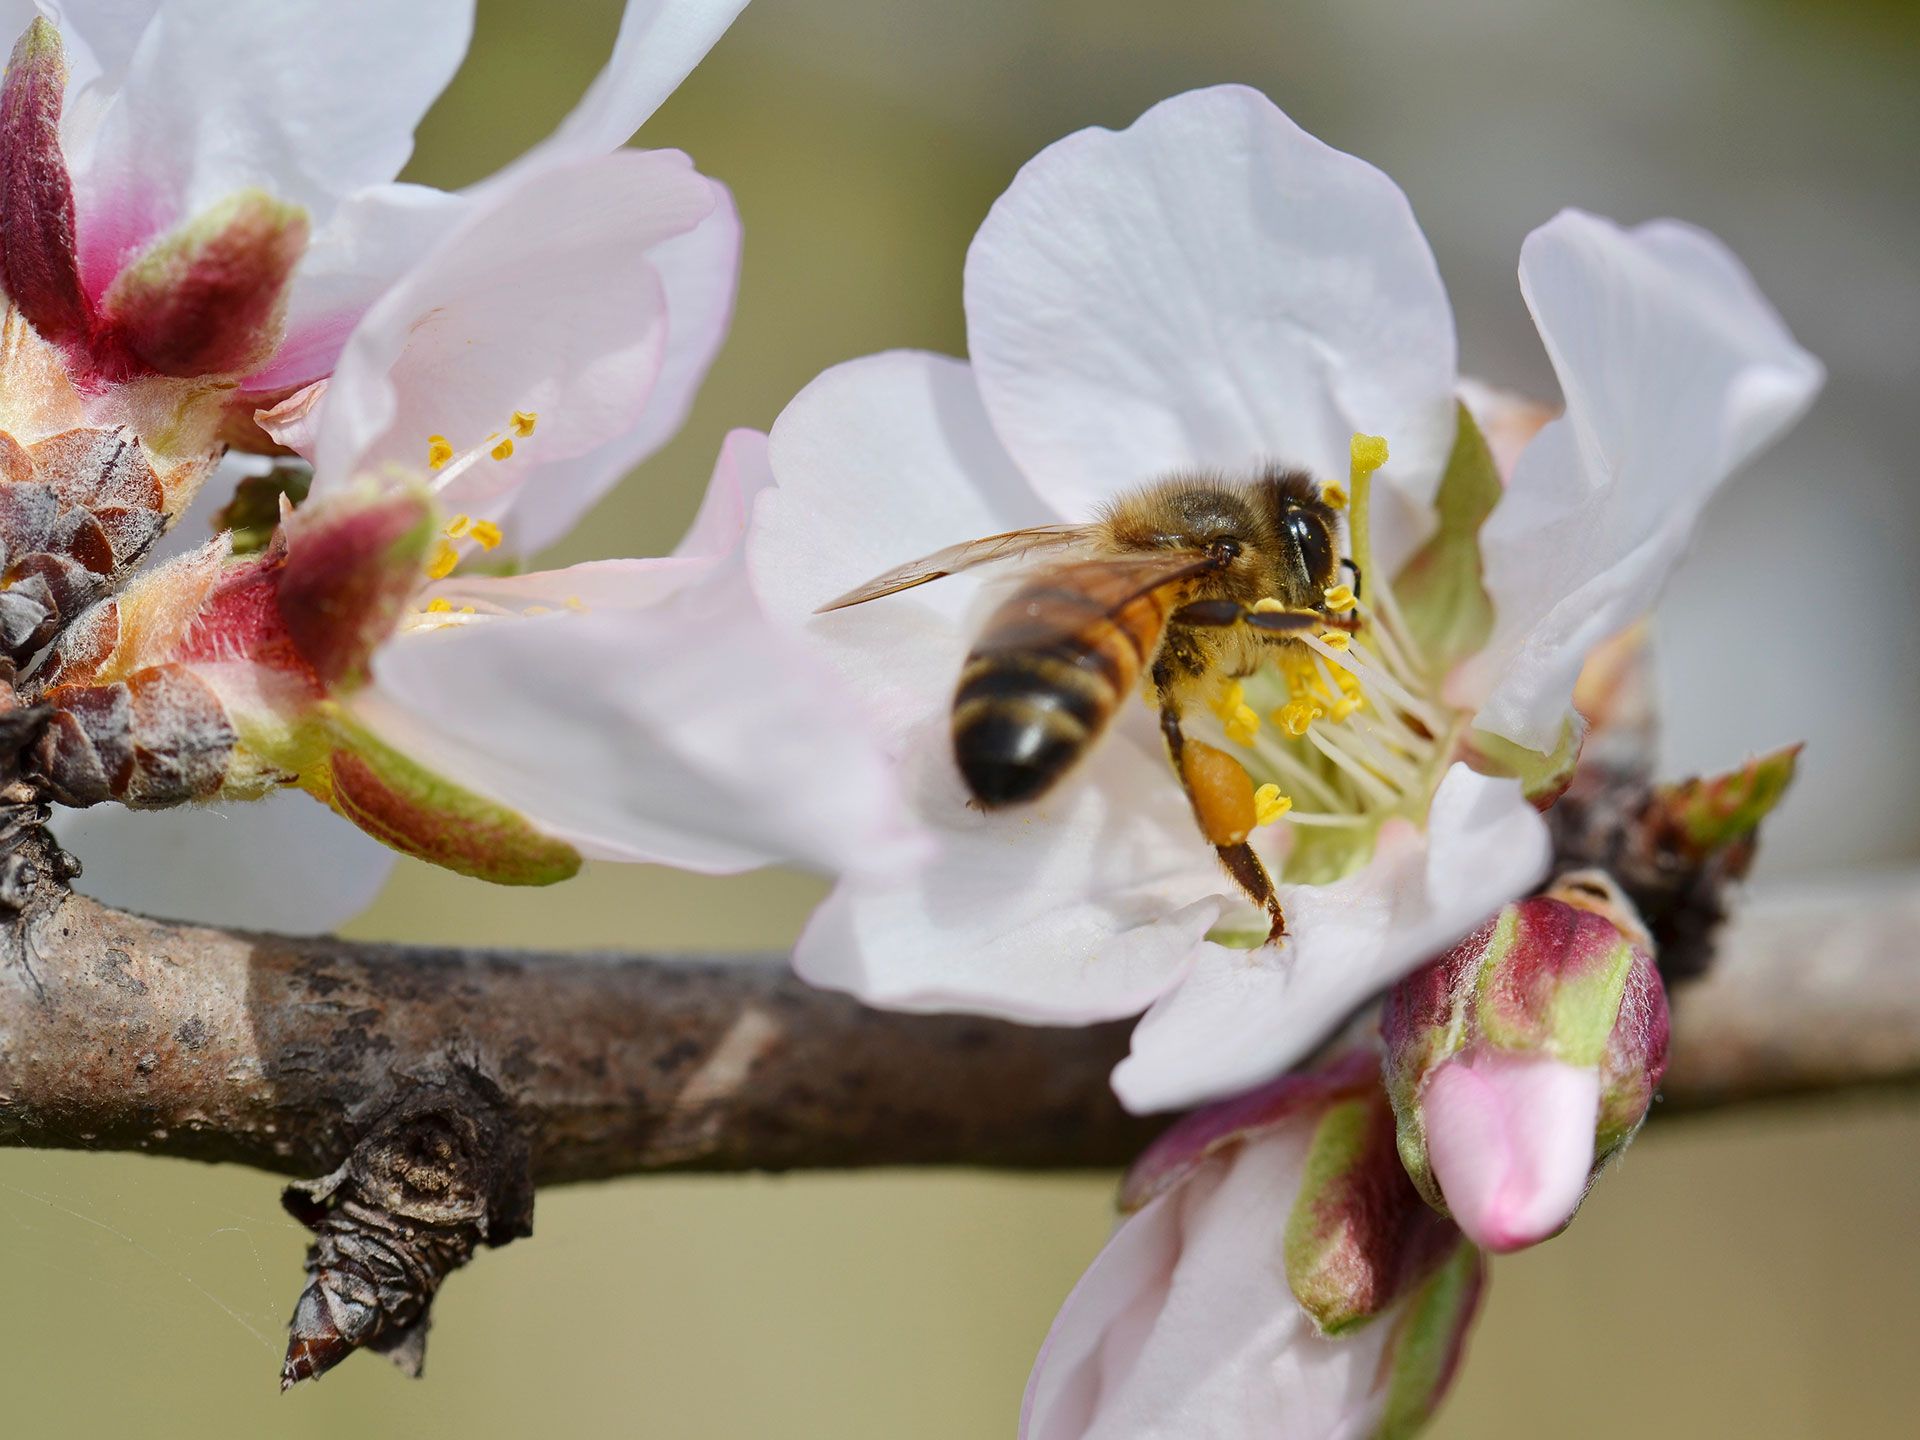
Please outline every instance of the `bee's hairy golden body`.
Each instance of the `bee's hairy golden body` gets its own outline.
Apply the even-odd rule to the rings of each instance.
[[[1211,677],[1249,675],[1285,636],[1259,634],[1243,626],[1181,624],[1177,612],[1200,601],[1222,601],[1249,608],[1268,597],[1296,610],[1319,609],[1337,563],[1332,537],[1334,516],[1305,475],[1273,471],[1250,483],[1186,477],[1167,479],[1112,503],[1088,535],[1088,557],[1048,566],[1031,575],[987,620],[963,668],[951,715],[955,757],[975,801],[990,809],[1039,798],[1071,770],[1095,743],[1144,674],[1149,701],[1176,716]]]

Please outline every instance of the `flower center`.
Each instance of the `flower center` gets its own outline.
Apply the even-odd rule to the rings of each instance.
[[[1322,499],[1349,514],[1349,550],[1364,581],[1360,592],[1347,582],[1328,587],[1322,599],[1332,622],[1322,632],[1302,631],[1294,642],[1273,647],[1267,664],[1243,679],[1223,679],[1209,703],[1231,749],[1254,781],[1256,824],[1267,827],[1284,818],[1294,828],[1281,876],[1291,881],[1320,882],[1338,878],[1365,863],[1380,822],[1396,814],[1422,822],[1457,738],[1457,719],[1437,696],[1440,677],[1423,660],[1397,607],[1384,571],[1374,564],[1368,515],[1372,476],[1388,458],[1385,440],[1357,434],[1352,441],[1349,481],[1325,485]],[[1262,600],[1254,610],[1284,609],[1278,600]]]

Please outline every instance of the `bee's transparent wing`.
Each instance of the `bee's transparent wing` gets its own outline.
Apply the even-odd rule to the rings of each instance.
[[[895,593],[981,565],[1092,544],[1097,532],[1093,526],[1061,524],[1021,529],[956,544],[890,570],[819,607],[818,614],[841,609]]]

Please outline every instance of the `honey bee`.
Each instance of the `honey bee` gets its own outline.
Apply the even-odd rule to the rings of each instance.
[[[1235,883],[1271,917],[1270,941],[1285,935],[1285,920],[1271,878],[1246,839],[1254,824],[1253,784],[1237,761],[1183,733],[1183,715],[1214,681],[1249,675],[1306,629],[1351,624],[1327,614],[1324,597],[1340,566],[1355,568],[1335,547],[1336,513],[1303,472],[1269,470],[1250,483],[1198,477],[1169,478],[1111,502],[1092,524],[1040,526],[964,542],[894,569],[821,607],[824,612],[860,604],[994,561],[1047,557],[986,620],[962,668],[952,707],[953,755],[975,803],[988,811],[1033,801],[1047,793],[1090,751],[1143,673],[1168,751],[1202,832]]]

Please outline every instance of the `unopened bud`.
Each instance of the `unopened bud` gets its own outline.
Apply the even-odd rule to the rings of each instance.
[[[67,72],[61,37],[52,22],[40,16],[31,23],[14,48],[0,94],[0,276],[8,297],[40,334],[54,343],[87,342],[91,327],[90,307],[80,281],[75,240],[73,189],[60,142],[60,126]]]
[[[1601,875],[1567,876],[1551,893],[1515,903],[1430,966],[1400,983],[1388,996],[1382,1022],[1388,1048],[1387,1079],[1397,1122],[1398,1148],[1408,1173],[1429,1203],[1451,1214],[1469,1238],[1496,1252],[1526,1247],[1564,1229],[1600,1168],[1629,1141],[1643,1120],[1666,1064],[1667,1016],[1664,991],[1632,906]]]

